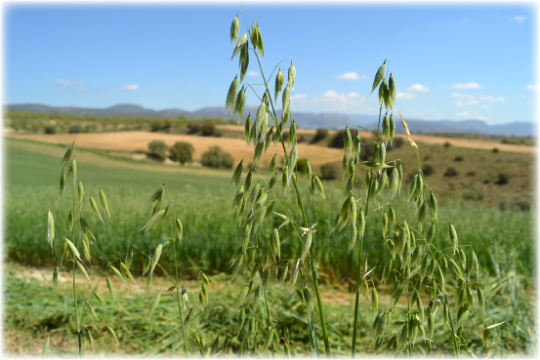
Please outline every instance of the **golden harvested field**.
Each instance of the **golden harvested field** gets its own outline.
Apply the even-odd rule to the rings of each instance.
[[[134,131],[132,132],[90,133],[45,135],[41,134],[7,134],[8,138],[28,139],[38,141],[61,144],[71,144],[74,139],[78,146],[83,147],[117,151],[125,151],[146,150],[149,142],[156,140],[163,140],[169,147],[178,141],[183,141],[191,143],[195,149],[194,158],[199,161],[203,153],[211,146],[218,145],[226,151],[230,153],[237,163],[243,157],[253,158],[253,147],[248,148],[243,140],[239,139],[210,137]],[[341,161],[343,154],[343,150],[305,144],[299,144],[299,151],[300,157],[307,156],[314,165],[321,165],[328,162]],[[265,166],[269,163],[275,152],[283,154],[281,146],[271,146],[261,160],[261,164]]]

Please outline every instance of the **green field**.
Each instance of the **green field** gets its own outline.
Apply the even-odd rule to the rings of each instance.
[[[189,330],[189,343],[195,353],[194,335],[199,329],[210,343],[218,333],[223,338],[237,333],[235,298],[242,284],[241,278],[230,283],[229,261],[241,243],[244,231],[231,212],[233,196],[229,188],[231,173],[200,171],[171,171],[164,166],[140,167],[119,160],[107,158],[108,167],[79,161],[78,174],[87,192],[97,199],[100,186],[107,195],[112,216],[102,224],[87,204],[82,213],[98,238],[92,248],[92,274],[97,276],[109,262],[124,257],[131,244],[150,255],[165,236],[174,236],[170,222],[164,222],[154,231],[140,232],[141,227],[148,221],[147,201],[160,184],[167,182],[167,197],[173,205],[174,212],[184,223],[184,239],[178,255],[182,279],[194,281],[201,270],[210,275],[213,283],[223,283],[224,288],[216,288],[205,311],[200,312],[194,291],[190,295],[196,313]],[[24,273],[24,266],[37,267],[50,277],[53,268],[62,254],[61,239],[57,236],[53,254],[46,240],[48,208],[55,214],[59,234],[68,235],[67,218],[71,203],[71,184],[61,199],[58,194],[60,159],[58,155],[47,155],[19,142],[17,146],[6,146],[5,189],[4,212],[5,216],[4,261],[16,263],[8,280],[5,297],[4,337],[7,351],[18,352],[22,343],[39,342],[29,347],[38,355],[46,331],[64,326],[74,321],[69,307],[68,285],[55,291],[46,280],[18,278],[17,271]],[[475,354],[530,354],[534,347],[535,321],[534,298],[531,290],[535,272],[534,211],[523,211],[516,207],[484,207],[471,203],[447,202],[439,208],[439,215],[450,217],[459,234],[460,245],[472,245],[478,257],[488,305],[485,317],[476,310],[470,318],[471,329],[507,320],[486,343],[472,337],[470,346]],[[330,182],[324,184],[328,200],[326,205],[317,194],[307,205],[307,217],[318,226],[311,253],[316,258],[323,294],[338,293],[341,301],[328,300],[325,304],[334,353],[350,354],[353,292],[347,293],[353,282],[356,267],[353,254],[348,252],[349,229],[328,235],[343,200],[343,190]],[[144,320],[155,292],[148,291],[134,297],[123,287],[117,305],[101,308],[98,313],[115,326],[121,342],[108,349],[118,353],[169,354],[180,349],[182,341],[171,341],[179,336],[178,324],[174,325],[173,298],[165,300],[151,325]],[[296,295],[272,285],[268,295],[272,317],[289,325],[294,350],[300,354],[310,354],[305,323],[306,312]],[[373,276],[378,283],[391,254],[383,244],[380,212],[369,212],[363,250],[371,268],[376,266]],[[263,224],[256,239],[260,256],[269,250],[270,231],[281,224],[282,219],[275,215]],[[367,334],[373,316],[367,302],[363,300],[360,348],[372,354],[373,341]],[[434,352],[450,354],[451,346],[440,317],[436,332]],[[404,213],[408,223],[416,226],[417,222],[407,209],[406,192],[408,184],[404,184],[402,198],[395,207],[399,220]],[[451,247],[446,222],[442,219],[434,243],[439,249]],[[281,249],[283,258],[291,258],[300,252],[300,244],[293,236]],[[73,339],[60,332],[57,347],[72,354],[76,351]],[[160,263],[167,272],[173,272],[174,253],[169,249],[161,258]],[[142,272],[143,256],[136,253],[130,270],[139,276]],[[287,207],[296,209],[292,191],[286,199],[277,185],[276,192]],[[382,286],[381,305],[392,288]],[[107,333],[97,324],[92,328],[99,336]],[[319,347],[323,349],[320,328],[316,325]],[[112,344],[109,337],[97,337],[102,344]],[[283,346],[270,348],[283,357]],[[309,199],[308,187],[301,187],[304,197]],[[155,273],[163,279],[164,272],[158,269]],[[46,299],[43,303],[26,299]],[[266,333],[261,323],[261,334]],[[273,211],[283,212],[276,206]]]

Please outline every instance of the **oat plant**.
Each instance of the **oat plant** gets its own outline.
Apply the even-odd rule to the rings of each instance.
[[[89,272],[91,268],[91,248],[98,240],[91,228],[88,221],[83,218],[83,205],[89,202],[93,215],[88,215],[89,219],[95,217],[102,222],[111,217],[107,199],[103,190],[99,189],[100,207],[92,196],[93,189],[89,193],[85,193],[83,184],[77,176],[77,163],[75,157],[75,144],[73,143],[67,150],[61,162],[60,169],[59,197],[63,197],[68,187],[72,189],[71,205],[67,217],[67,229],[62,226],[63,222],[49,210],[47,216],[47,241],[51,248],[51,252],[56,256],[58,263],[53,272],[52,284],[57,288],[60,269],[70,269],[62,264],[64,260],[71,262],[73,305],[74,316],[76,324],[74,329],[77,336],[78,352],[81,358],[83,354],[82,341],[83,329],[89,341],[93,347],[93,336],[91,332],[91,327],[101,327],[107,329],[116,340],[116,334],[111,326],[100,322],[92,304],[94,298],[103,305],[106,304],[96,291],[98,284],[105,275],[104,273],[94,286],[89,276]],[[77,295],[76,278],[77,271],[81,273],[88,282],[88,286],[82,294]],[[51,331],[47,336],[43,351],[43,357],[48,353],[50,341],[50,336],[56,331]],[[86,321],[89,313],[93,315],[97,322]],[[59,244],[55,239],[61,239],[61,253],[57,249]],[[60,236],[56,236],[56,229],[60,231]]]

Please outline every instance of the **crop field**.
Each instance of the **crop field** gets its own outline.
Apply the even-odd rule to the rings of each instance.
[[[85,334],[83,346],[88,354],[135,354],[147,356],[184,354],[184,342],[175,307],[174,291],[167,292],[177,257],[180,275],[188,293],[192,315],[186,325],[188,347],[193,354],[199,353],[198,337],[201,333],[207,344],[213,344],[216,337],[231,344],[223,356],[233,356],[241,347],[248,329],[239,322],[237,300],[247,277],[233,276],[229,262],[241,245],[244,231],[236,222],[232,207],[234,193],[230,188],[232,170],[211,170],[204,168],[173,166],[151,162],[140,162],[106,152],[113,149],[83,142],[77,151],[78,173],[87,193],[98,199],[100,187],[107,195],[111,218],[101,222],[90,207],[83,208],[81,215],[87,220],[95,235],[89,277],[107,305],[93,302],[97,317],[88,315],[88,333],[92,335],[93,346]],[[63,252],[58,238],[53,253],[47,241],[47,210],[55,214],[58,234],[68,235],[68,210],[72,202],[70,185],[62,198],[58,195],[59,165],[66,147],[26,140],[5,139],[5,201],[4,270],[12,263],[4,288],[4,349],[11,354],[39,355],[49,331],[56,330],[50,341],[50,354],[74,356],[77,352],[70,295],[71,273],[67,260],[60,268],[57,287],[52,287],[53,268]],[[443,191],[439,206],[439,216],[449,217],[459,233],[460,246],[472,245],[477,256],[486,302],[485,316],[475,302],[468,323],[472,334],[480,334],[485,326],[506,321],[504,325],[480,337],[471,335],[468,347],[477,355],[521,355],[534,353],[537,327],[533,276],[535,272],[534,209],[525,210],[510,202],[501,207],[499,203],[503,197],[488,195],[504,186],[483,183],[486,201],[467,201],[447,183],[465,181],[465,175],[454,181],[434,172],[428,180]],[[311,199],[306,185],[299,188],[306,195],[306,215],[318,224],[311,251],[316,263],[333,356],[350,356],[356,260],[349,248],[350,228],[329,233],[343,201],[342,178],[325,182],[326,204],[316,192]],[[297,292],[287,282],[274,281],[268,285],[255,310],[263,314],[259,324],[262,347],[267,355],[286,356],[285,342],[290,345],[292,356],[308,355],[312,352],[307,327],[309,314]],[[491,161],[491,173],[476,175],[495,178],[500,167],[515,175],[505,189],[508,194],[531,191],[530,172],[533,156],[529,154],[502,152],[421,144],[432,159],[452,159],[464,153],[463,171],[477,166],[471,161]],[[167,197],[183,224],[183,239],[176,253],[171,246],[163,255],[149,287],[143,277],[145,254],[151,254],[174,224],[166,221],[151,231],[140,231],[148,220],[148,199],[163,182],[166,186]],[[391,257],[381,232],[382,213],[371,209],[363,243],[363,261],[367,258],[369,268],[375,267],[372,280],[379,285],[379,309],[392,304],[392,286],[383,282],[383,270]],[[126,283],[111,275],[116,294],[115,301],[101,276],[112,261],[125,258],[130,247],[137,249],[130,267],[135,282]],[[374,355],[370,328],[374,317],[370,296],[362,295],[360,302],[358,352]],[[272,229],[281,225],[283,218],[273,214],[260,228],[255,239],[259,256],[271,251]],[[436,318],[433,351],[451,356],[453,348],[441,316]],[[410,214],[398,220],[417,226],[414,213],[407,212],[407,188],[410,180],[405,178],[401,197],[394,205],[397,214]],[[197,300],[201,272],[207,274],[210,281],[208,304],[202,309]],[[281,245],[281,258],[289,258],[301,251],[301,244],[293,237]],[[443,225],[433,243],[440,249],[451,248],[451,239]],[[316,340],[323,350],[322,329],[315,305],[311,310]],[[276,188],[276,194],[285,207],[295,208],[295,198]],[[408,303],[403,293],[392,316],[395,320],[406,313]],[[163,296],[150,321],[146,320],[155,295],[161,289]],[[425,354],[428,348],[419,335],[413,355]],[[76,285],[80,292],[90,290],[90,283],[79,275]],[[405,158],[407,148],[394,150],[393,156]],[[401,327],[389,326],[388,333],[397,335]],[[113,328],[118,341],[111,336],[105,324]],[[359,196],[366,192],[363,183],[359,185]],[[428,293],[422,295],[426,304],[430,301]],[[263,181],[263,176],[255,176],[254,182]],[[275,267],[280,274],[285,263]],[[290,214],[300,218],[300,212]]]

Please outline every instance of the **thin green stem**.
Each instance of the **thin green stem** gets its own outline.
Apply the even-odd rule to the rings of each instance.
[[[180,296],[179,280],[178,267],[177,256],[176,243],[179,241],[175,241],[178,239],[175,239],[174,244],[175,265],[176,273],[176,281],[177,299],[178,307],[181,320],[181,325],[184,343],[184,348],[186,355],[186,357],[189,357],[188,347],[187,346],[186,333],[184,323],[183,311],[182,308]]]
[[[358,315],[359,293],[360,269],[361,263],[360,261],[363,238],[362,235],[362,240],[360,245],[360,249],[358,253],[357,264],[358,268],[357,270],[356,293],[355,305],[354,320],[353,328],[352,351],[352,356],[354,359],[356,347],[356,341],[358,321]],[[372,185],[374,180],[373,171],[374,167],[370,168],[371,175],[370,182],[366,199],[366,205],[365,216],[368,217],[369,202]],[[380,109],[378,127],[376,140],[375,138],[374,150],[379,138],[380,127],[382,111],[383,104],[381,101]],[[373,162],[375,162],[375,151],[373,151]],[[364,270],[367,271],[367,269]]]
[[[79,357],[82,358],[82,349],[81,334],[79,318],[78,312],[77,295],[76,284],[75,265],[76,259],[73,255],[72,260],[73,260],[72,269],[72,276],[73,296],[75,312],[76,323],[77,329],[78,343]],[[75,212],[75,180],[72,187],[72,214],[76,213]],[[71,236],[73,241],[75,242],[74,237],[74,230],[75,224],[73,224],[71,231]]]

